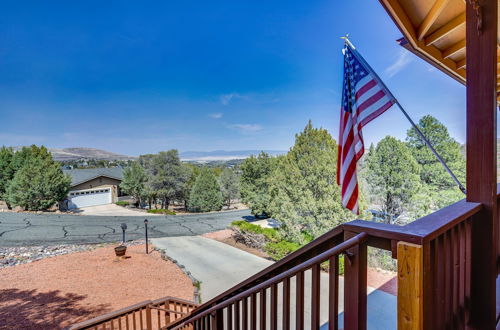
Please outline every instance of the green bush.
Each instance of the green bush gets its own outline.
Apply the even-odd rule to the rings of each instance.
[[[176,215],[176,212],[170,210],[164,209],[150,209],[152,210],[148,210],[147,213],[156,214],[174,215]]]
[[[281,237],[276,229],[270,228],[264,228],[258,225],[252,224],[242,220],[238,221],[233,221],[230,225],[239,228],[240,230],[244,232],[248,232],[256,234],[261,234],[265,236],[269,241],[274,242],[281,240]]]
[[[115,204],[119,206],[126,206],[130,205],[130,202],[126,201],[117,201]]]
[[[275,242],[270,242],[265,245],[265,251],[272,259],[276,260],[276,261],[281,259],[300,248],[301,246],[300,244],[292,242],[290,242],[282,240],[283,241]]]

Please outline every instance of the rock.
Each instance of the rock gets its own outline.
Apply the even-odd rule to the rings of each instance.
[[[13,208],[14,213],[15,212],[19,212],[17,213],[25,211],[23,207],[19,206],[17,206]]]
[[[55,212],[59,210],[58,204],[57,203],[53,205],[46,210],[49,212]]]
[[[7,203],[4,201],[0,201],[0,211],[7,211],[9,209]]]

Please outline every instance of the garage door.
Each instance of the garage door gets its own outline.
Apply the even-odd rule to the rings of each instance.
[[[69,208],[72,209],[100,205],[109,204],[112,202],[111,193],[111,189],[108,188],[106,189],[85,190],[72,192],[69,195]]]

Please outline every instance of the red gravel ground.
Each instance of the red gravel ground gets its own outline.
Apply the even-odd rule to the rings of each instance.
[[[194,289],[191,281],[178,267],[169,261],[163,260],[157,251],[146,256],[144,245],[128,246],[127,253],[129,259],[117,259],[114,255],[113,247],[98,248],[94,250],[49,258],[39,261],[7,268],[0,270],[0,329],[61,329],[75,323],[143,301],[156,299],[166,296],[171,296],[193,300]]]

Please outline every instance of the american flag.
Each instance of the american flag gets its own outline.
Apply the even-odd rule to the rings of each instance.
[[[395,103],[395,99],[378,77],[357,51],[353,49],[346,43],[344,50],[344,79],[341,110],[340,115],[340,124],[338,146],[337,182],[341,187],[342,205],[359,215],[359,192],[357,176],[357,163],[365,151],[362,133],[362,128],[371,121],[386,111]]]

